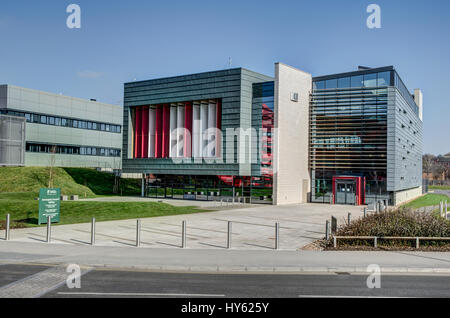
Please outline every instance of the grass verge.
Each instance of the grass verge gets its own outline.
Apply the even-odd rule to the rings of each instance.
[[[427,187],[432,190],[450,190],[450,186],[445,186],[434,185]]]
[[[92,217],[95,217],[97,221],[104,221],[143,218],[162,216],[196,213],[209,211],[193,207],[176,207],[168,204],[157,202],[107,202],[65,201],[61,203],[61,209],[60,224],[66,224],[87,223],[91,221]],[[35,227],[38,226],[38,201],[34,199],[34,193],[2,193],[0,196],[0,226],[3,230],[5,224],[6,214],[11,214],[11,228]]]
[[[415,209],[427,206],[430,206],[439,205],[439,202],[447,200],[450,201],[450,199],[448,196],[441,194],[427,194],[423,196],[404,205],[403,206],[403,207]]]

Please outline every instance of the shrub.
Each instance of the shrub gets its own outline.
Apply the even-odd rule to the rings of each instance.
[[[353,221],[349,224],[345,224],[339,227],[335,236],[366,236],[389,237],[450,237],[450,222],[442,218],[434,216],[432,213],[420,212],[415,212],[406,208],[401,208],[394,211],[384,212],[370,215],[365,218],[358,219]],[[339,246],[357,246],[361,245],[366,246],[373,246],[373,240],[351,240],[339,239]],[[379,245],[396,246],[415,246],[415,241],[409,240],[399,241],[401,240],[379,240]],[[450,242],[442,241],[424,241],[420,242],[421,246],[437,245],[439,246],[448,245]],[[332,245],[331,239],[327,246]]]

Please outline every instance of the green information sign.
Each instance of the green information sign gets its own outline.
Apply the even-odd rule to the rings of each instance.
[[[60,194],[61,192],[59,188],[55,189],[50,189],[44,188],[46,189],[40,189],[39,198],[39,217],[38,224],[46,224],[49,216],[51,217],[51,222],[60,222]]]

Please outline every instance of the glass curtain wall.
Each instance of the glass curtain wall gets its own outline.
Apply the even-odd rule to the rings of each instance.
[[[364,176],[366,180],[366,203],[376,198],[383,198],[387,197],[386,184],[387,154],[387,88],[391,83],[391,71],[336,78],[314,82],[314,87],[311,99],[310,124],[310,166],[312,177],[311,202],[317,202],[328,203],[332,202],[332,176]]]

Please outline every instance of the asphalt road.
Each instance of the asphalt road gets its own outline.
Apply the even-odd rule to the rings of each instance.
[[[197,298],[206,297],[210,298],[237,297],[249,298],[282,297],[290,298],[307,297],[357,297],[450,297],[450,276],[444,276],[430,275],[426,276],[410,275],[381,275],[381,289],[368,289],[366,282],[368,275],[352,275],[345,273],[323,274],[226,274],[174,273],[164,273],[124,270],[95,269],[88,272],[81,277],[81,289],[69,289],[66,284],[61,284],[59,288],[43,293],[42,297],[80,297],[84,298],[107,297],[128,297]],[[0,288],[19,280],[23,281],[49,268],[45,266],[19,265],[0,265]]]

